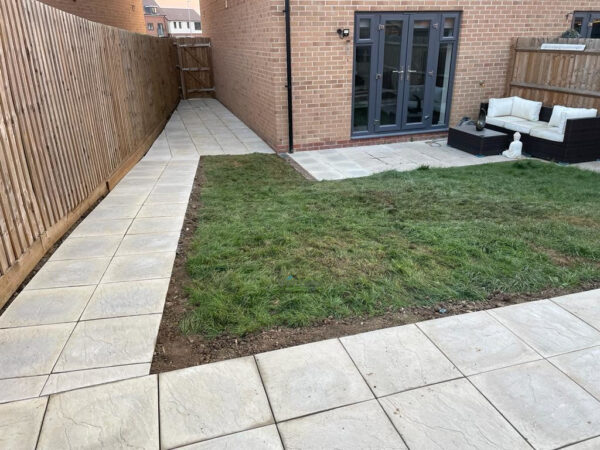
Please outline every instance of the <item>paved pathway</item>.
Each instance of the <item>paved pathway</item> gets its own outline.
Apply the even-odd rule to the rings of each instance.
[[[413,170],[423,166],[428,166],[434,168],[455,167],[500,162],[515,161],[502,155],[482,157],[475,156],[448,146],[445,139],[439,139],[432,141],[421,141],[347,148],[292,153],[291,158],[317,180],[334,180],[367,176],[389,170],[406,171]],[[581,168],[600,172],[600,161],[576,164]]]
[[[184,216],[200,155],[213,154],[240,154],[258,151],[273,153],[267,145],[216,100],[197,100],[181,103],[163,132],[146,155],[68,237],[0,318],[0,403],[148,374]]]
[[[0,448],[84,448],[140,448],[249,449],[391,448],[398,449],[554,449],[572,445],[572,450],[600,449],[600,290],[401,326],[161,374],[142,377],[0,405]]]

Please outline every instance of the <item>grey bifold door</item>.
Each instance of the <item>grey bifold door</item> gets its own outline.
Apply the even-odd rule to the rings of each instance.
[[[459,13],[396,13],[366,14],[358,13],[356,17],[352,131],[354,136],[399,133],[405,131],[434,129],[447,127],[455,60]]]

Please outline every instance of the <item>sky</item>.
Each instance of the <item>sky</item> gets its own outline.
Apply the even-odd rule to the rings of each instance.
[[[156,0],[159,6],[169,8],[190,8],[200,12],[199,4],[199,0]]]

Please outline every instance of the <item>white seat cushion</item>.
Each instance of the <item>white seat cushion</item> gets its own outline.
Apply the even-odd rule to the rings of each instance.
[[[559,105],[554,105],[551,117],[549,121],[549,125],[555,127],[562,127],[562,118],[563,113],[567,113],[567,119],[574,118],[579,118],[596,117],[597,113],[597,109],[589,108],[591,109],[583,108],[575,108],[567,107]]]
[[[538,102],[525,99],[518,97],[514,97],[512,110],[510,115],[514,116],[531,121],[535,122],[539,121],[539,117],[542,106],[542,102]]]
[[[516,132],[517,131],[523,134],[530,134],[532,128],[547,127],[548,123],[541,121],[530,121],[519,117],[513,116],[506,116],[501,118],[504,123],[504,128],[511,130]]]
[[[489,124],[504,128],[504,122],[502,119],[502,117],[491,117],[487,116],[486,119],[486,123]]]
[[[564,135],[558,127],[537,127],[532,129],[530,134],[532,137],[536,137],[557,142],[563,142],[564,138]]]
[[[506,98],[490,98],[488,105],[487,117],[491,118],[511,115],[513,106],[514,97],[510,97]]]

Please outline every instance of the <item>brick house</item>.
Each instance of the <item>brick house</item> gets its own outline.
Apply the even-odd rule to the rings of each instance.
[[[54,7],[89,20],[139,33],[145,33],[146,27],[144,19],[144,14],[141,0],[105,0],[101,1],[95,0],[41,0],[42,2]]]
[[[295,150],[303,150],[393,142],[444,135],[449,125],[454,125],[464,116],[475,117],[481,101],[504,93],[511,38],[522,36],[559,36],[563,31],[577,26],[592,37],[599,17],[597,0],[578,0],[571,2],[560,0],[393,0],[289,0],[290,47],[293,108],[293,141]],[[251,127],[277,151],[288,150],[288,121],[285,0],[201,0],[204,34],[212,39],[216,97]]]
[[[166,16],[157,3],[153,0],[143,0],[144,16],[146,27],[146,33],[153,36],[160,37],[166,37],[168,34],[168,28]]]
[[[168,31],[170,36],[175,37],[191,37],[203,34],[202,33],[201,18],[196,10],[184,8],[161,8],[166,17],[168,24]]]

